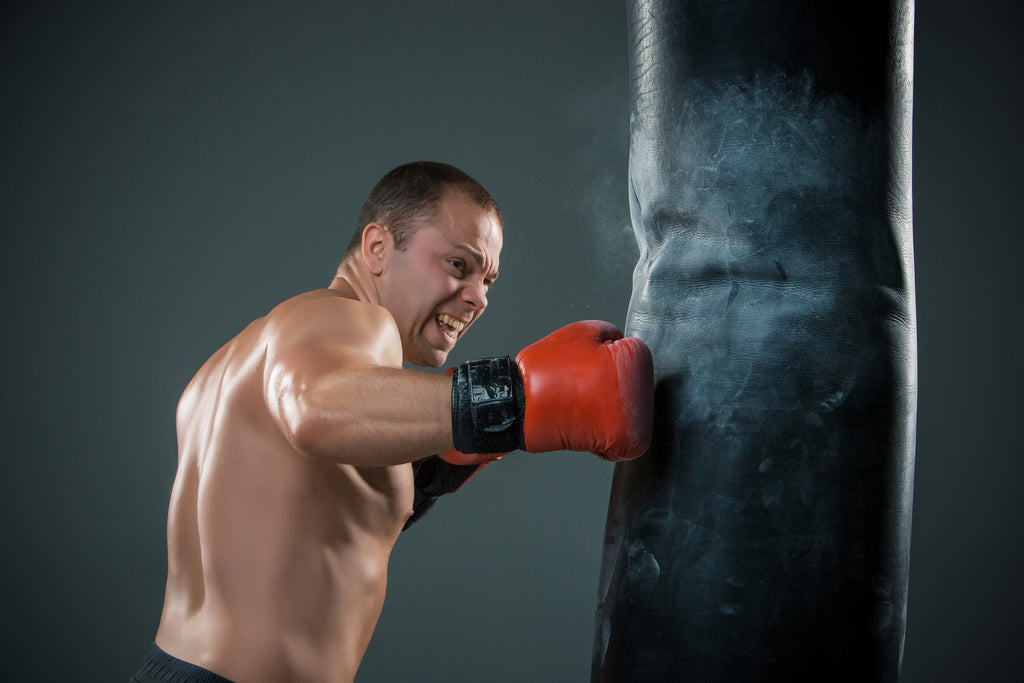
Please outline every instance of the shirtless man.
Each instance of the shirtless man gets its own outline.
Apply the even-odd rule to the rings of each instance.
[[[652,378],[650,354],[638,339],[625,339],[610,325],[590,321],[565,328],[520,353],[516,361],[496,358],[462,365],[451,376],[402,369],[403,361],[422,366],[442,366],[451,348],[487,307],[487,291],[497,278],[503,226],[496,203],[480,185],[459,170],[443,164],[420,162],[393,169],[374,189],[363,208],[357,232],[330,286],[289,299],[250,325],[205,363],[182,394],[177,410],[178,467],[168,514],[168,576],[163,610],[153,649],[132,681],[352,681],[382,609],[390,551],[412,510],[414,498],[413,462],[438,453],[452,463],[478,465],[509,450],[589,450],[614,461],[635,457],[647,449],[651,426]]]

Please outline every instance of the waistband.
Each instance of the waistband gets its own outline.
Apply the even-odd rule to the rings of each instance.
[[[153,643],[143,663],[132,677],[129,683],[232,683],[230,680],[199,666],[186,662],[166,653]]]

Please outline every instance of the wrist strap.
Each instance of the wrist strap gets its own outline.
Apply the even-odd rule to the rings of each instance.
[[[508,356],[470,361],[459,366],[453,374],[452,389],[452,429],[455,449],[463,453],[504,453],[523,447],[523,420],[525,405],[522,376],[515,362]]]

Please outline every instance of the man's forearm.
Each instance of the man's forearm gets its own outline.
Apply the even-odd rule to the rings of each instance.
[[[364,367],[342,370],[324,375],[308,383],[293,377],[278,378],[268,406],[286,437],[298,451],[309,456],[361,466],[384,466],[406,463],[431,454],[451,450],[453,446],[451,430],[451,381],[448,376],[390,367]]]

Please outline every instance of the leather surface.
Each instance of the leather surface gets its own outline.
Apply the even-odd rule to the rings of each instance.
[[[456,492],[471,478],[489,462],[467,465],[449,463],[437,454],[412,462],[414,477],[414,498],[412,514],[403,526],[403,532],[424,516],[433,506],[439,497]]]
[[[468,361],[454,369],[452,385],[452,428],[455,450],[470,457],[456,464],[471,464],[477,454],[508,452],[523,447],[523,416],[524,396],[520,371],[509,356]]]
[[[596,622],[593,681],[894,680],[898,677],[905,631],[916,412],[916,350],[910,191],[910,142],[913,8],[911,2],[655,1],[630,2],[632,105],[629,179],[632,221],[640,250],[625,333],[643,338],[653,353],[656,385],[654,439],[645,457],[616,465],[608,516]]]
[[[516,357],[522,376],[526,398],[523,425],[525,451],[536,452],[564,450],[585,451],[614,462],[636,458],[646,451],[652,435],[653,370],[650,352],[640,339],[624,338],[620,330],[608,322],[589,320],[568,324],[522,350]]]

